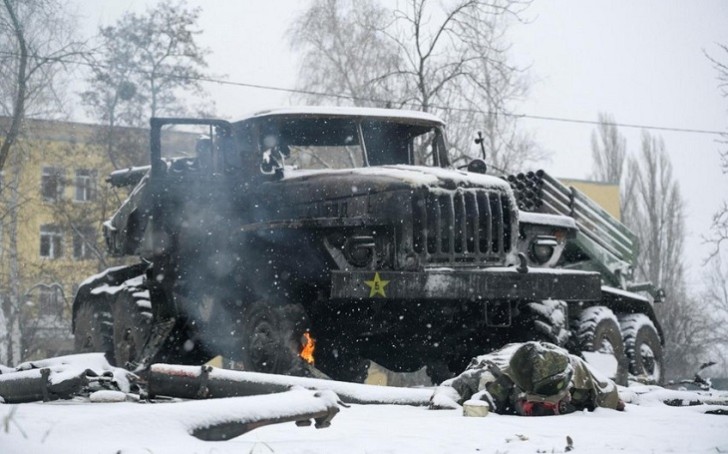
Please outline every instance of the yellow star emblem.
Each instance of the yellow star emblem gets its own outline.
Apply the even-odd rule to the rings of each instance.
[[[384,288],[390,281],[386,280],[382,280],[378,272],[376,272],[373,280],[368,281],[364,281],[366,285],[370,287],[370,291],[369,298],[373,297],[377,295],[381,295],[382,297],[386,297]]]

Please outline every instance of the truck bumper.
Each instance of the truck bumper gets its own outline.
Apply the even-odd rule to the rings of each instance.
[[[501,299],[506,300],[540,300],[551,299],[569,301],[596,301],[601,299],[601,282],[599,273],[588,272],[530,268],[527,273],[520,273],[513,268],[489,268],[473,270],[443,269],[426,270],[421,272],[363,271],[333,271],[331,295],[333,299],[408,300],[467,300],[472,301]]]

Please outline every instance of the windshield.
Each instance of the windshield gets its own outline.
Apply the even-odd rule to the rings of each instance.
[[[259,149],[266,153],[275,153],[283,156],[285,165],[301,169],[342,169],[372,166],[402,164],[434,166],[439,164],[440,149],[444,148],[444,140],[439,129],[432,125],[414,124],[388,119],[314,118],[269,118],[264,120],[259,129]]]

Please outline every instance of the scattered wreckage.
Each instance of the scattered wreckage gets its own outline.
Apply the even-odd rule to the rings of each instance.
[[[187,396],[192,383],[188,379],[196,375],[190,371],[177,369],[172,366],[156,365],[149,377],[154,386],[155,394],[150,394],[145,390],[146,384],[136,375],[126,370],[109,365],[102,353],[87,353],[25,363],[13,368],[3,368],[0,374],[0,400],[8,405],[40,401],[47,402],[60,399],[84,399],[90,402],[119,402],[123,401],[150,402],[178,402]],[[198,367],[195,398],[227,397],[236,399],[232,409],[225,407],[211,415],[207,406],[198,419],[191,421],[188,428],[190,435],[205,441],[221,441],[236,437],[256,428],[278,423],[295,422],[299,427],[313,424],[317,428],[327,428],[343,403],[333,391],[292,385],[285,386],[252,379],[238,383],[236,391],[213,395],[202,390],[216,390],[219,383],[231,385],[232,381],[215,379],[216,372],[208,366]],[[181,402],[189,406],[195,403]],[[164,392],[163,396],[155,393]]]
[[[193,366],[154,364],[141,376],[109,364],[102,353],[86,353],[23,363],[14,368],[0,367],[0,404],[8,405],[69,399],[77,402],[101,403],[128,402],[156,405],[175,405],[183,416],[180,420],[190,435],[204,441],[225,441],[266,425],[294,422],[298,426],[328,427],[341,409],[354,405],[404,405],[443,409],[462,409],[464,416],[487,416],[490,412],[528,416],[560,415],[583,409],[592,410],[597,407],[624,409],[624,402],[637,405],[659,401],[672,406],[705,406],[705,413],[728,415],[728,392],[709,389],[701,391],[680,391],[645,385],[618,388],[614,382],[594,371],[581,359],[552,344],[536,342],[509,345],[495,352],[477,357],[464,373],[435,388],[399,388],[360,384],[323,379],[221,369],[207,365]],[[216,399],[215,405],[205,405],[201,400]],[[561,363],[552,359],[570,358]],[[588,391],[597,391],[592,397]]]
[[[0,403],[12,404],[69,399],[79,402],[125,402],[196,405],[190,402],[218,398],[220,405],[200,407],[201,418],[188,421],[189,434],[203,440],[227,440],[264,425],[292,422],[299,426],[328,427],[341,408],[353,405],[403,405],[425,407],[432,409],[462,409],[465,416],[485,416],[490,412],[525,415],[565,414],[569,411],[542,413],[535,411],[518,412],[500,406],[507,400],[498,394],[498,385],[503,389],[504,373],[510,378],[504,383],[518,383],[513,395],[529,396],[533,402],[562,402],[578,405],[571,411],[581,409],[576,401],[563,401],[567,389],[572,397],[584,390],[598,388],[598,392],[585,403],[583,409],[602,407],[620,409],[615,403],[618,389],[620,402],[639,405],[659,401],[672,406],[706,405],[706,413],[728,414],[728,392],[709,389],[698,391],[672,390],[653,385],[635,385],[620,388],[611,380],[602,376],[581,359],[552,344],[529,342],[509,345],[495,352],[477,357],[462,374],[434,388],[399,388],[360,384],[323,379],[221,369],[206,365],[196,366],[153,364],[142,377],[124,369],[111,366],[101,353],[80,354],[24,363],[14,368],[0,367]],[[538,353],[549,365],[538,374],[533,372],[541,365],[530,356],[518,355],[534,344]],[[570,384],[551,395],[543,394],[555,378]],[[560,365],[547,354],[553,352],[570,360]],[[524,383],[523,377],[534,381],[533,389]],[[210,417],[212,407],[220,410]],[[488,375],[497,388],[490,387]],[[525,357],[529,366],[523,367]]]
[[[398,373],[426,369],[435,384],[460,373],[474,356],[512,342],[543,340],[565,347],[575,354],[599,354],[611,357],[612,377],[625,385],[629,373],[655,383],[662,381],[662,332],[654,313],[650,285],[631,282],[637,246],[634,234],[587,197],[541,172],[498,177],[485,174],[488,166],[479,158],[457,169],[451,165],[443,121],[429,113],[384,109],[326,108],[291,108],[259,112],[238,122],[183,118],[151,119],[151,166],[116,171],[110,177],[111,185],[131,188],[129,197],[103,228],[110,254],[140,258],[136,264],[110,269],[81,283],[73,303],[73,328],[78,352],[103,351],[117,365],[141,372],[155,362],[198,365],[219,354],[250,371],[307,376],[310,362],[330,378],[363,382],[370,360]]]

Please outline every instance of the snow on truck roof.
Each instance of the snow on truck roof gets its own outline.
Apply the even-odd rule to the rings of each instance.
[[[300,115],[309,116],[342,116],[365,117],[388,118],[406,120],[412,120],[420,122],[434,123],[440,125],[445,125],[444,121],[435,115],[425,112],[408,110],[377,108],[351,107],[323,106],[302,106],[300,107],[289,107],[275,108],[257,111],[251,114],[244,116],[241,121],[256,118],[272,116]]]

